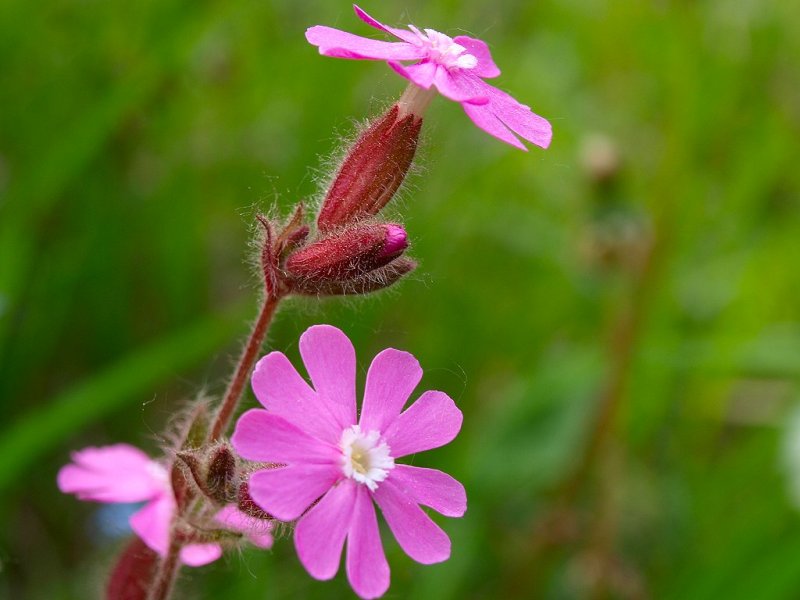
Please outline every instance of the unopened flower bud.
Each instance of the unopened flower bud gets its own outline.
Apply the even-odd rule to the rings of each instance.
[[[325,197],[317,222],[320,231],[326,232],[376,214],[391,200],[406,176],[416,151],[422,120],[418,115],[403,112],[395,105],[360,135],[344,160]]]
[[[191,497],[191,485],[187,478],[183,469],[176,462],[172,464],[170,471],[170,485],[177,507],[185,507]]]
[[[184,436],[183,449],[191,449],[200,447],[204,442],[208,432],[209,422],[208,406],[206,401],[200,400],[193,408],[188,421],[188,427]]]
[[[237,462],[235,456],[227,445],[220,445],[207,452],[179,452],[175,455],[188,469],[197,488],[208,498],[218,505],[226,505],[236,498],[236,483],[238,476]]]
[[[236,497],[236,489],[237,463],[234,455],[228,446],[224,445],[217,448],[213,453],[209,461],[206,476],[206,486],[211,497],[219,504],[226,504]]]
[[[127,545],[117,560],[107,583],[104,597],[108,599],[146,600],[159,560],[159,555],[151,549],[138,537],[134,537]]]
[[[263,520],[273,520],[274,517],[259,507],[252,498],[249,492],[249,484],[245,481],[240,484],[238,492],[238,499],[237,506],[239,510],[252,517]]]
[[[399,281],[402,277],[415,269],[417,265],[415,261],[406,257],[400,257],[383,267],[353,278],[345,280],[330,280],[310,285],[306,282],[297,282],[294,289],[296,293],[319,296],[334,295],[363,295],[384,289]]]
[[[408,245],[407,233],[399,224],[370,224],[357,225],[337,232],[321,239],[291,254],[284,265],[284,271],[291,282],[304,290],[315,289],[330,282],[344,282],[353,280],[386,266],[402,254]]]

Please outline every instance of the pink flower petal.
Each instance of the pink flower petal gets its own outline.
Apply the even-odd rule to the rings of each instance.
[[[331,411],[340,431],[356,423],[356,406],[355,387],[356,365],[355,351],[351,342],[341,330],[329,325],[317,325],[309,328],[300,337],[299,346],[302,357],[318,397],[323,398],[327,401],[326,405]]]
[[[234,505],[228,505],[220,510],[215,516],[215,520],[227,529],[245,534],[246,536],[254,545],[264,549],[269,549],[273,543],[273,537],[271,533],[273,526],[272,522],[256,518],[249,515],[240,510]]]
[[[205,565],[215,561],[222,556],[222,548],[217,544],[210,543],[206,544],[190,544],[182,548],[179,554],[181,562],[191,567],[197,567]]]
[[[406,30],[394,28],[381,23],[369,15],[355,4],[353,7],[356,14],[360,19],[369,25],[377,29],[395,36],[403,40],[412,44],[417,44],[420,40],[413,32]]]
[[[451,72],[443,67],[439,67],[436,72],[434,79],[434,84],[440,93],[451,100],[462,103],[481,104],[485,104],[489,102],[489,97],[468,85],[461,85],[465,79],[460,71]]]
[[[336,446],[321,441],[309,435],[283,417],[261,409],[251,409],[242,415],[237,422],[231,440],[233,446],[243,458],[253,461],[292,464],[334,464],[339,459],[340,453]]]
[[[279,352],[272,352],[258,362],[251,379],[253,390],[257,398],[267,410],[283,417],[309,434],[323,441],[338,444],[342,429],[328,409],[326,400],[318,396],[299,374],[289,361],[286,356]]]
[[[72,457],[73,463],[62,467],[57,476],[58,487],[62,492],[75,494],[79,499],[103,502],[136,502],[150,499],[162,493],[167,487],[165,470],[139,449],[126,444],[117,444],[103,447],[89,447],[73,453]]]
[[[406,465],[397,464],[391,472],[390,477],[394,485],[404,494],[415,502],[429,507],[443,515],[453,517],[461,517],[466,511],[467,506],[466,493],[463,485],[451,476],[438,470]]]
[[[488,84],[481,82],[488,91],[490,99],[490,105],[495,115],[499,119],[514,132],[532,143],[544,148],[548,147],[552,138],[552,128],[548,120],[532,112],[530,108],[516,101],[513,97],[498,89]]]
[[[355,5],[356,15],[370,26],[403,40],[399,43],[380,42],[363,38],[325,27],[315,27],[308,30],[307,37],[311,43],[319,46],[322,54],[347,58],[362,58],[386,60],[393,70],[416,85],[427,90],[434,86],[443,96],[460,103],[475,125],[502,141],[523,150],[528,150],[517,136],[544,148],[549,146],[552,136],[552,128],[547,120],[535,114],[527,107],[501,91],[485,83],[482,79],[497,77],[500,72],[486,43],[481,40],[467,36],[457,36],[450,41],[446,35],[426,29],[424,33],[411,26],[410,30],[396,29],[379,22]],[[463,61],[465,53],[475,58],[475,65],[468,59]],[[402,65],[405,60],[419,60],[415,64]]]
[[[501,72],[493,60],[487,44],[481,40],[467,36],[458,36],[452,39],[465,48],[468,53],[476,57],[478,61],[477,65],[470,71],[481,78],[493,78],[499,76]]]
[[[129,522],[132,529],[146,545],[161,556],[166,555],[169,544],[169,535],[176,504],[170,492],[166,492],[146,505],[130,517]],[[181,549],[180,558],[186,565],[194,567],[205,565],[218,559],[222,553],[221,547],[216,544],[190,544]]]
[[[381,352],[373,359],[367,375],[360,421],[362,431],[367,432],[372,430],[383,431],[398,416],[409,397],[421,379],[423,372],[416,358],[409,353],[390,348]]]
[[[432,564],[449,559],[451,546],[449,538],[443,530],[437,526],[413,500],[394,485],[391,477],[380,485],[373,495],[394,535],[402,549],[413,559],[424,564]]]
[[[528,150],[519,140],[494,114],[489,105],[478,105],[466,103],[461,106],[476,126],[498,139],[524,151]]]
[[[462,74],[464,79],[463,85],[471,85],[477,93],[481,93],[489,97],[489,103],[484,105],[474,105],[462,104],[464,110],[476,125],[502,140],[518,147],[519,142],[511,131],[534,144],[544,148],[548,147],[552,138],[552,127],[546,119],[532,112],[530,108],[517,102],[514,98],[499,89],[484,82],[474,75],[468,74]],[[509,142],[509,136],[515,140]]]
[[[347,479],[334,487],[297,523],[295,534],[295,544],[299,559],[311,576],[320,580],[330,579],[337,573],[344,542],[352,517],[357,486]]]
[[[348,534],[348,543],[346,565],[348,580],[356,593],[362,598],[370,599],[382,596],[390,585],[390,571],[381,542],[375,510],[367,487],[359,486],[357,491],[351,524]]]
[[[439,391],[427,391],[395,420],[391,424],[384,432],[384,438],[389,446],[391,455],[395,458],[442,446],[452,441],[459,432],[463,418],[462,414],[449,396]]]
[[[333,465],[303,465],[261,470],[252,474],[249,481],[249,492],[253,499],[262,509],[283,521],[290,521],[299,518],[311,504],[325,493],[337,480],[341,475],[341,469]]]
[[[428,89],[433,85],[437,68],[437,64],[430,61],[424,61],[412,65],[404,66],[399,63],[390,61],[389,66],[399,74],[421,88]]]
[[[130,517],[129,522],[132,529],[148,547],[162,556],[166,555],[169,544],[169,536],[172,518],[175,508],[175,504],[171,493],[165,493],[151,501]]]
[[[325,26],[314,26],[306,30],[306,39],[313,45],[318,46],[320,54],[331,57],[351,59],[394,60],[416,60],[422,58],[425,54],[424,50],[406,42],[388,42],[366,38]]]

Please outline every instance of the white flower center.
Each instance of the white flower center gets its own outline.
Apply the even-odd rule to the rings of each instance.
[[[385,480],[389,472],[394,466],[394,460],[390,455],[390,448],[381,438],[379,432],[374,430],[364,434],[358,425],[354,425],[343,432],[340,443],[342,454],[342,468],[345,476],[365,485],[372,491],[376,490],[379,482]]]
[[[415,33],[419,40],[420,44],[428,50],[430,59],[446,68],[472,69],[477,65],[478,61],[475,56],[467,53],[466,48],[457,43],[447,35],[431,29],[425,29],[424,33],[414,26],[409,24],[409,28]]]

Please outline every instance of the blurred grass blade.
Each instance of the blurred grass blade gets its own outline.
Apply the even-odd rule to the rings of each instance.
[[[145,103],[158,89],[160,84],[170,73],[179,68],[204,34],[224,22],[222,12],[230,9],[233,3],[210,4],[205,11],[178,13],[193,15],[182,23],[174,24],[169,35],[161,43],[150,48],[150,58],[142,63],[138,70],[125,77],[93,106],[87,107],[75,121],[65,127],[62,135],[54,136],[53,143],[44,148],[41,157],[12,182],[12,186],[0,204],[0,293],[3,297],[6,315],[0,314],[0,352],[5,341],[5,331],[9,326],[26,278],[33,267],[38,239],[34,232],[37,221],[51,209],[63,191],[86,170],[95,156],[102,152],[111,137],[128,115],[137,107]]]
[[[9,486],[39,457],[77,431],[127,405],[150,395],[159,382],[188,368],[213,353],[239,333],[244,311],[239,308],[221,315],[209,318],[138,351],[62,394],[51,403],[36,409],[9,426],[0,437],[0,454],[3,458],[3,468],[0,472],[0,491]]]

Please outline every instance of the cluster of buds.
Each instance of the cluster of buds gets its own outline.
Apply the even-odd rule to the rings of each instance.
[[[417,263],[403,255],[408,246],[408,235],[401,224],[382,221],[378,215],[399,189],[412,163],[417,147],[422,120],[419,115],[408,111],[400,104],[395,104],[360,135],[344,159],[326,193],[316,220],[315,233],[304,221],[304,207],[299,204],[293,216],[277,235],[277,226],[263,216],[258,218],[265,231],[261,260],[269,292],[279,295],[293,294],[315,296],[365,294],[388,287],[415,268]]]
[[[199,403],[194,409],[185,432],[182,447],[176,451],[171,474],[171,485],[179,508],[186,508],[186,501],[201,496],[206,498],[213,506],[222,507],[234,505],[244,514],[254,518],[266,521],[272,521],[273,517],[258,508],[249,495],[247,479],[249,475],[248,471],[242,468],[239,460],[228,443],[223,441],[210,445],[206,443],[209,416],[207,412],[205,403]]]
[[[196,490],[213,504],[220,507],[235,505],[239,511],[252,518],[271,522],[274,517],[264,511],[254,502],[249,493],[248,473],[242,469],[236,456],[228,444],[224,442],[210,448],[179,452],[176,456],[179,460],[175,468],[188,476]]]

